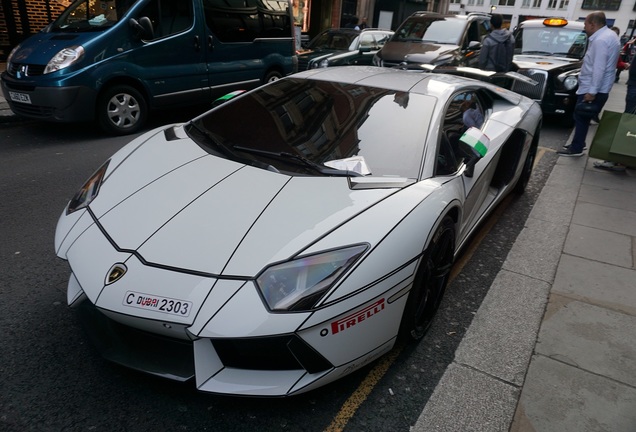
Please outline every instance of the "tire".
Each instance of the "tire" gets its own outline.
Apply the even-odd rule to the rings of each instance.
[[[435,314],[439,307],[448,282],[454,258],[455,240],[455,233],[454,222],[450,217],[446,216],[436,231],[430,244],[423,256],[417,270],[414,282],[408,297],[402,318],[398,337],[403,341],[419,340],[424,336],[430,327]]]
[[[282,78],[283,78],[283,76],[279,71],[275,70],[270,70],[265,76],[264,81],[263,79],[264,84],[276,81]]]
[[[522,171],[513,189],[513,193],[520,195],[524,194],[528,183],[531,176],[534,164],[539,140],[539,136],[540,126],[539,126],[535,133],[531,146],[526,157]]]
[[[117,85],[108,88],[99,96],[97,104],[97,118],[102,129],[111,134],[118,135],[124,135],[138,132],[144,125],[148,116],[148,105],[143,95],[133,87],[126,85]]]

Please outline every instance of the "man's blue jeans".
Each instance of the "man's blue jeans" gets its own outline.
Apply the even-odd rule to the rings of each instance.
[[[585,142],[591,119],[588,117],[579,115],[574,112],[575,129],[573,138],[570,147],[570,151],[574,153],[581,153],[586,144]],[[593,102],[590,102],[598,107],[599,114],[608,99],[609,93],[597,93]],[[583,102],[584,95],[577,95],[577,103]]]

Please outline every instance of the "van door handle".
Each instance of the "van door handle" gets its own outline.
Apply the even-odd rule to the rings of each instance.
[[[207,40],[208,44],[208,48],[211,49],[213,48],[213,37],[212,35],[208,35]]]
[[[200,51],[201,47],[200,43],[200,39],[198,35],[194,37],[194,47],[196,52]]]

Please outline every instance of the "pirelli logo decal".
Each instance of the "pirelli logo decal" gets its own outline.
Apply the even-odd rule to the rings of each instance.
[[[355,312],[345,317],[331,323],[331,334],[334,335],[351,328],[358,324],[359,324],[372,317],[385,309],[385,299],[383,298],[361,310]]]

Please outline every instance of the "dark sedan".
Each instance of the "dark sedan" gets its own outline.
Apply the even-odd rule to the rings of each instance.
[[[332,66],[353,65],[370,65],[375,54],[393,34],[391,30],[371,29],[358,30],[347,28],[329,29],[322,32],[310,41],[303,52],[298,55],[298,71]]]

